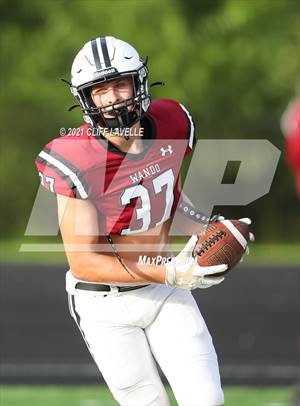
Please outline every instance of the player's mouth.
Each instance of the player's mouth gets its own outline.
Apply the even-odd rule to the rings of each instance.
[[[127,105],[126,102],[123,102],[115,104],[113,106],[109,106],[101,109],[105,118],[114,118],[123,111],[132,111],[133,107],[132,105]]]

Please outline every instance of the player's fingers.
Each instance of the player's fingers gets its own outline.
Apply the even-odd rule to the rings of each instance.
[[[249,255],[250,251],[249,247],[247,245],[245,252],[246,255]]]
[[[198,240],[198,236],[194,234],[195,235],[192,235],[179,255],[181,257],[186,257],[190,256],[195,247]]]
[[[251,232],[249,232],[249,240],[252,242],[256,241],[255,240],[255,235]]]
[[[209,280],[211,284],[215,285],[219,284],[225,280],[225,277],[223,276],[221,277],[215,277],[211,278],[209,277],[203,278],[207,280],[207,279]]]
[[[208,277],[204,277],[206,278],[202,278],[199,282],[202,286],[207,286],[207,287],[220,284],[223,280],[224,282],[225,277],[212,277],[214,278]]]
[[[208,284],[204,284],[199,282],[199,283],[195,285],[195,288],[198,288],[205,289],[210,287],[214,285]]]
[[[243,222],[248,225],[250,225],[252,222],[250,218],[242,218],[238,220],[242,222]]]
[[[201,276],[212,275],[217,273],[226,271],[228,269],[228,265],[224,264],[220,264],[222,265],[210,266],[206,266],[208,267],[202,266],[197,266],[195,270],[193,271],[193,275],[197,276]]]

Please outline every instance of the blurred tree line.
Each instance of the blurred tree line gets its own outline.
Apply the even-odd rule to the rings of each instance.
[[[197,127],[197,138],[223,138],[268,139],[282,150],[283,140],[279,125],[280,117],[290,99],[294,97],[299,65],[299,2],[291,0],[163,0],[121,0],[99,1],[39,0],[33,1],[1,0],[1,140],[1,176],[2,238],[15,238],[23,234],[30,214],[39,183],[34,164],[35,156],[49,140],[58,136],[59,127],[74,127],[82,122],[81,111],[67,112],[67,108],[74,102],[68,89],[58,78],[70,79],[70,68],[74,57],[85,42],[99,35],[113,35],[133,44],[143,56],[149,55],[150,83],[159,80],[166,81],[166,87],[153,89],[153,97],[175,98],[187,106],[193,114]],[[269,194],[246,207],[222,207],[224,213],[231,217],[250,215],[255,221],[254,229],[260,241],[284,241],[297,239],[297,232],[294,225],[297,214],[297,204],[293,181],[282,156]],[[282,230],[289,230],[283,237]]]

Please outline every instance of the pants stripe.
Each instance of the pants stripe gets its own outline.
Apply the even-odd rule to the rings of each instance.
[[[85,336],[85,334],[80,324],[80,317],[77,311],[76,312],[75,301],[75,296],[73,295],[68,294],[68,298],[69,308],[71,315],[74,319],[78,327],[85,342],[90,353],[94,360],[95,362],[95,359],[90,347],[90,346]]]

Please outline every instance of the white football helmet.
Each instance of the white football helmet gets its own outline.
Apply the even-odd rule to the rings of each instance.
[[[130,127],[142,117],[148,109],[150,104],[150,97],[147,84],[148,72],[146,65],[140,57],[136,50],[129,44],[123,41],[110,36],[99,37],[86,43],[83,48],[79,51],[74,60],[71,71],[71,84],[70,88],[72,93],[79,102],[85,121],[95,127],[98,125],[109,128],[123,128]],[[112,104],[110,114],[113,118],[106,118],[103,113],[108,106],[97,108],[91,97],[91,91],[92,87],[98,84],[119,78],[122,76],[131,76],[133,84],[134,96],[126,100],[122,103],[122,107],[115,108],[116,103]],[[130,110],[127,108],[133,106]]]

